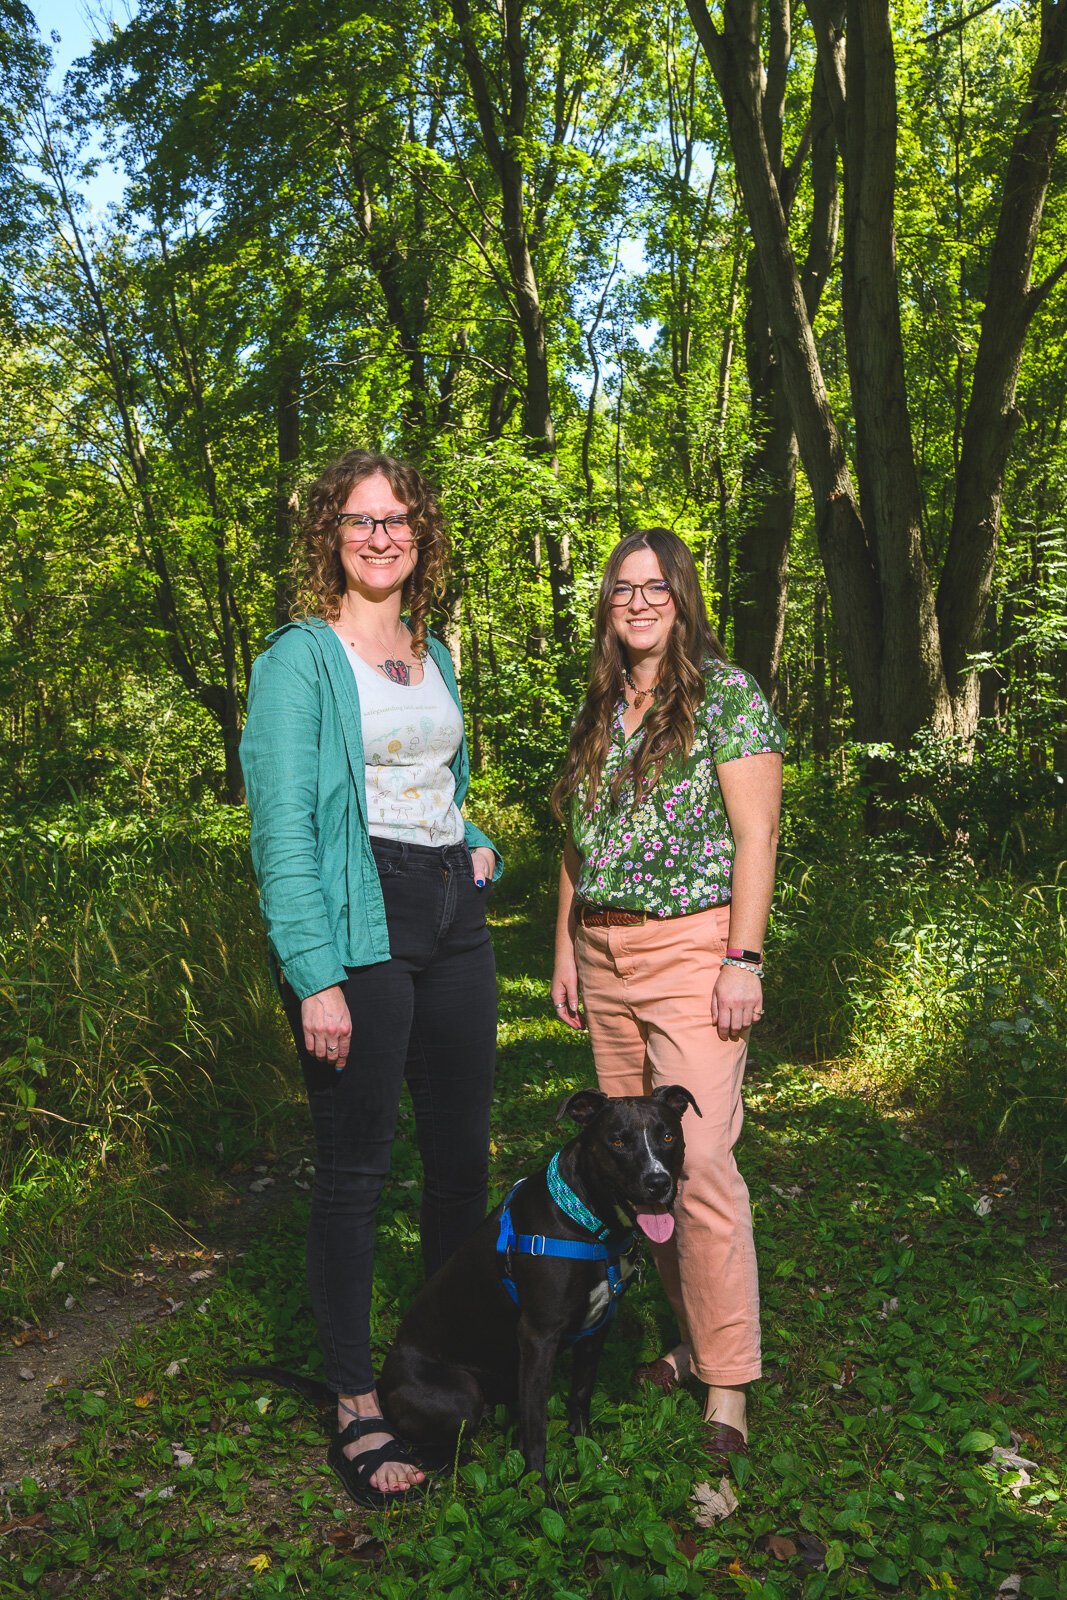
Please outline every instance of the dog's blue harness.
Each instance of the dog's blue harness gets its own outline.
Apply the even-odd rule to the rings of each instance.
[[[621,1268],[622,1259],[634,1246],[637,1234],[632,1229],[625,1235],[612,1239],[612,1230],[589,1210],[564,1180],[558,1171],[559,1155],[557,1151],[549,1165],[546,1181],[553,1200],[570,1219],[594,1234],[595,1242],[560,1239],[538,1234],[517,1234],[509,1209],[514,1196],[526,1180],[521,1178],[506,1195],[501,1211],[495,1251],[504,1258],[500,1283],[517,1307],[520,1303],[518,1290],[511,1273],[511,1258],[514,1253],[578,1260],[606,1262],[609,1295],[605,1311],[595,1322],[569,1337],[566,1343],[573,1343],[598,1331],[614,1317],[619,1299],[629,1284]]]

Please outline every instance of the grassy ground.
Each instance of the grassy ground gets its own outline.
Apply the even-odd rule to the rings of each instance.
[[[693,1485],[703,1480],[696,1397],[634,1395],[629,1372],[670,1337],[665,1306],[650,1273],[628,1296],[609,1341],[593,1411],[595,1439],[572,1442],[563,1424],[564,1360],[551,1407],[549,1462],[558,1511],[523,1476],[503,1414],[475,1441],[472,1456],[419,1504],[389,1518],[358,1515],[324,1469],[321,1418],[295,1398],[226,1377],[233,1361],[275,1360],[313,1372],[317,1364],[301,1269],[306,1199],[277,1215],[243,1258],[156,1329],[135,1334],[77,1388],[56,1396],[70,1423],[59,1476],[47,1491],[29,1479],[0,1498],[0,1595],[73,1593],[88,1582],[109,1600],[202,1596],[520,1596],[530,1600],[641,1600],[659,1594],[838,1595],[1062,1596],[1067,1590],[1064,1476],[1062,1225],[1020,1168],[970,1168],[954,1146],[925,1148],[901,1125],[844,1091],[834,1074],[775,1058],[766,1045],[755,1053],[742,1162],[753,1195],[763,1284],[766,1378],[752,1393],[753,1458],[736,1473],[737,1510],[708,1530],[694,1523]],[[555,1147],[554,1110],[564,1092],[592,1080],[588,1046],[555,1026],[547,1004],[545,904],[534,896],[525,911],[500,912],[496,931],[503,1017],[493,1171],[497,1189]],[[417,1162],[404,1141],[384,1204],[374,1331],[381,1352],[415,1283]],[[291,1143],[304,1126],[294,1097]]]

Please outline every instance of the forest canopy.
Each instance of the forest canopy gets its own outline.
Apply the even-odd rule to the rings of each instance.
[[[1050,786],[1066,765],[1067,539],[1063,530],[1067,201],[1061,131],[1067,101],[1067,3],[680,4],[579,0],[331,0],[310,14],[291,0],[147,0],[103,34],[57,86],[29,10],[5,0],[0,11],[8,71],[0,94],[0,350],[6,402],[0,423],[3,698],[10,736],[6,784],[21,795],[165,785],[240,799],[238,744],[250,664],[290,602],[288,559],[303,484],[352,443],[416,459],[443,488],[456,557],[438,623],[460,666],[475,766],[535,795],[555,767],[583,668],[592,594],[604,553],[621,531],[666,524],[691,542],[726,648],[759,678],[791,729],[793,758],[824,757],[847,741],[928,764],[979,756]],[[121,201],[93,206],[93,174],[106,158],[125,175]]]

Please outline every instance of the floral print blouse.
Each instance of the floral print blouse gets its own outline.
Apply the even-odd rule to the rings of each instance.
[[[751,755],[784,751],[787,737],[754,679],[745,670],[725,662],[709,661],[705,667],[706,696],[698,716],[693,748],[685,762],[668,763],[654,789],[636,806],[632,782],[624,789],[615,807],[608,793],[613,775],[643,733],[640,725],[627,740],[621,721],[626,702],[621,699],[616,712],[613,743],[607,755],[596,802],[588,811],[582,793],[575,794],[571,811],[571,832],[582,860],[577,885],[578,899],[596,905],[643,911],[663,919],[730,902],[734,844],[717,776],[717,765]]]

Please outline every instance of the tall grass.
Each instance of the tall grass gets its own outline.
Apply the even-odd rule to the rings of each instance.
[[[120,1219],[124,1231],[155,1228],[160,1219],[146,1214],[139,1229],[131,1193],[142,1192],[145,1176],[168,1166],[176,1176],[249,1147],[292,1093],[289,1060],[270,984],[242,823],[218,826],[226,814],[218,813],[213,829],[150,831],[141,823],[97,827],[89,832],[24,832],[0,838],[0,1002],[0,1244],[14,1288],[49,1266],[48,1256]],[[175,1188],[174,1181],[154,1185],[162,1196]]]

